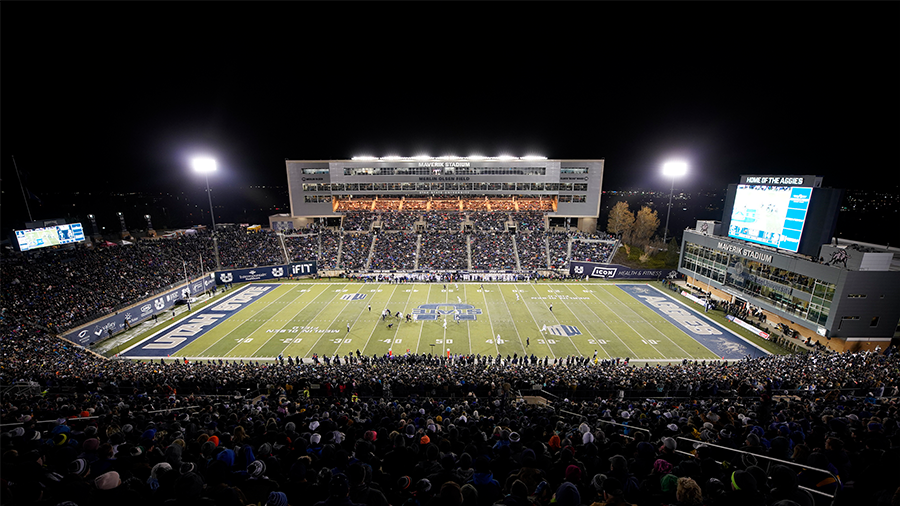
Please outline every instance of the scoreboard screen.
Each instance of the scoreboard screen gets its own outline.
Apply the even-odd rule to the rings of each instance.
[[[14,231],[15,233],[19,248],[21,252],[52,246],[61,245],[84,241],[85,239],[81,223],[74,223],[50,227]]]
[[[790,251],[797,252],[808,211],[813,188],[800,187],[753,185],[742,184],[737,186],[728,234],[731,237]]]

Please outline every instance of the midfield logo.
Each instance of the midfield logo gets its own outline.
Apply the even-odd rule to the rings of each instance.
[[[571,337],[577,335],[582,335],[582,334],[577,327],[569,325],[555,325],[547,327],[548,332],[554,335]]]
[[[482,310],[468,304],[460,304],[444,303],[442,304],[423,304],[414,309],[412,313],[419,320],[436,320],[439,315],[453,315],[460,320],[469,320],[473,321],[477,319],[476,316],[482,314]]]
[[[367,294],[356,293],[354,294],[346,294],[342,295],[340,299],[349,301],[356,300],[361,300],[365,298]]]

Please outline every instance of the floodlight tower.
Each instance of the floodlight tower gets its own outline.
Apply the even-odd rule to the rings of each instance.
[[[671,210],[675,178],[686,174],[687,170],[687,163],[683,161],[669,161],[664,164],[662,169],[665,176],[671,177],[672,181],[670,192],[664,235],[664,239],[663,243],[667,244],[667,235]]]
[[[196,158],[192,160],[193,171],[204,174],[206,181],[206,189],[208,196],[211,214],[212,226],[212,235],[216,265],[216,270],[221,270],[221,266],[217,242],[217,233],[209,183],[208,177],[210,172],[215,172],[217,168],[216,160],[211,158]]]

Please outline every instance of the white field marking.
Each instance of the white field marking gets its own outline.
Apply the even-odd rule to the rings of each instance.
[[[509,309],[508,303],[506,301],[505,296],[503,296],[502,290],[499,290],[499,286],[497,291],[500,291],[500,295],[503,300],[512,321],[515,329],[516,329],[517,337],[520,343],[522,350],[524,355],[526,352],[525,346],[517,327],[515,319],[511,313]],[[512,286],[514,286],[517,291],[518,289],[518,283]],[[520,292],[516,292],[518,297],[519,293]]]
[[[335,298],[336,298],[343,293],[340,288],[335,292],[335,296],[316,313],[316,315],[320,314],[327,307],[334,302]],[[304,357],[308,357],[309,355],[315,348],[321,340],[326,333],[323,332],[312,346],[308,350]],[[348,286],[349,284],[348,282],[342,286]],[[339,317],[342,311],[338,311],[338,315]],[[337,316],[336,316],[332,323],[337,320]],[[314,318],[309,320],[314,321]]]
[[[415,354],[418,354],[419,348],[421,341],[421,337],[425,324],[426,319],[421,321],[419,335],[416,344],[415,350]],[[439,283],[434,283],[429,286],[429,292],[426,297],[426,301],[430,300],[430,292],[432,286],[435,286]]]
[[[689,353],[649,321],[632,308],[626,302],[622,302],[629,310],[659,333],[664,338],[673,344],[684,353],[687,354]],[[641,304],[641,307],[646,307],[637,299],[630,294],[623,291],[614,285],[613,287],[623,293],[637,304]],[[702,347],[708,350],[712,355],[717,356],[714,352],[695,339],[688,335],[691,339]],[[604,289],[608,294],[609,290],[604,287]],[[618,300],[616,296],[611,294],[614,298]],[[652,288],[648,284],[648,288]],[[656,315],[655,311],[653,315]]]
[[[586,331],[588,327],[584,324],[583,320],[579,317],[577,312],[572,310],[568,305],[565,299],[556,299],[562,301],[567,308],[584,328]],[[612,358],[608,351],[600,344],[596,342],[600,337],[594,337],[595,342],[595,346],[599,346],[602,351],[606,354],[608,358]],[[573,296],[578,297],[573,291],[569,290],[573,295]],[[575,348],[580,352],[580,349],[576,346]],[[577,298],[574,300],[582,300]],[[570,341],[573,340],[569,336]],[[585,304],[582,302],[583,306]]]
[[[276,320],[274,317],[265,321],[261,322],[257,329],[249,333],[247,337],[253,336],[267,321],[286,321],[287,323],[280,328],[283,329],[294,319],[290,318],[285,320]],[[298,295],[286,305],[284,309],[280,310],[275,316],[279,315],[281,312],[285,311],[298,299],[305,294],[311,293],[308,291],[301,291],[299,295]],[[272,339],[277,339],[279,333],[275,333],[272,337],[264,342],[262,342],[250,356],[254,356],[259,349],[260,349]],[[238,346],[237,344],[232,350]],[[228,356],[227,352],[225,356]]]
[[[306,307],[300,309],[299,311],[295,312],[293,317],[288,319],[286,324],[282,327],[282,329],[287,327],[287,325],[294,321],[294,319],[298,313],[307,307],[309,307],[314,301],[310,301],[310,303],[305,306]],[[278,337],[277,332],[276,335],[271,338],[259,346],[254,353],[254,354],[272,339],[277,339]],[[323,293],[331,286],[334,286],[332,285],[323,285],[326,287],[314,297],[312,298],[316,298]],[[279,353],[279,355],[282,355],[283,353],[287,348],[291,344],[287,344]],[[317,314],[321,312],[328,305],[325,305],[324,307],[317,312]],[[311,290],[307,290],[307,291],[303,293],[311,293]],[[295,298],[291,303],[292,303],[297,300]],[[332,300],[333,302],[333,297]],[[311,321],[313,320],[308,320]]]
[[[493,325],[490,316],[489,317],[488,304],[486,298],[485,291],[481,290],[482,295],[484,300],[485,308],[485,313],[488,319],[489,323],[491,327],[491,334],[490,332],[491,340],[494,342],[497,353],[500,354],[498,345],[496,342],[496,338],[494,332]]]
[[[472,355],[472,344],[471,331],[471,327],[469,324],[468,319],[466,322],[467,335],[468,339],[469,351],[469,355]],[[468,301],[468,296],[467,291],[465,286],[463,290],[463,292],[467,295],[467,299]]]
[[[343,313],[343,311],[353,302],[357,302],[355,301],[347,301],[348,303],[344,308],[340,310],[332,321],[326,328],[325,330],[327,330],[340,318]],[[360,310],[360,314],[362,314],[363,310],[367,310],[367,308],[368,302],[366,302]],[[342,343],[338,343],[338,347],[334,349],[334,355],[330,355],[333,356],[340,356],[338,355],[337,355],[337,351]],[[322,338],[327,332],[323,332],[321,336],[317,340],[315,344],[317,345],[321,340]],[[363,299],[359,301],[358,302],[362,303],[366,299]],[[343,343],[344,338],[342,336],[341,340]],[[349,283],[345,285],[346,286],[350,285],[349,284]],[[359,315],[357,315],[357,320],[359,317]],[[396,286],[395,289],[396,291]],[[333,298],[332,301],[334,300]]]
[[[633,350],[627,344],[600,316],[590,306],[584,302],[581,303],[592,312],[605,327],[610,330],[610,331],[631,353],[633,355],[637,356]],[[594,291],[591,291],[590,294],[599,301],[600,300]]]
[[[537,321],[530,309],[528,302],[523,300],[525,306],[531,316],[534,322],[537,327]],[[552,348],[549,344],[546,344],[546,339],[544,345],[548,348],[555,361],[556,356]],[[541,331],[539,326],[537,329],[538,335],[543,336],[543,334]],[[537,289],[532,287],[532,288],[537,295]],[[528,286],[533,286],[529,284]],[[540,339],[542,338],[537,338]]]
[[[653,344],[652,340],[645,339],[642,334],[632,327],[632,325],[626,320],[620,317],[620,321],[624,323],[640,338],[642,338],[642,342],[650,346],[661,356],[665,358],[665,355],[658,350],[657,345]],[[618,314],[616,311],[612,310],[612,308],[605,302],[598,298],[598,300],[612,312]],[[625,303],[620,301],[616,297],[612,297],[620,304],[625,306]],[[631,313],[635,312],[630,308],[628,308]],[[646,320],[641,317],[641,320],[646,322]]]
[[[570,336],[566,336],[575,351],[580,352],[579,348],[574,342]],[[556,320],[557,324],[561,323],[555,313],[552,312],[552,310],[549,310],[549,306],[547,302],[544,302],[545,305],[548,305],[548,309],[555,320]],[[564,305],[566,305],[568,310],[574,315],[576,314],[569,308],[567,304],[563,301]],[[534,290],[539,297],[539,293],[535,287]],[[549,299],[539,299],[537,300],[551,300]],[[583,324],[579,318],[579,323]],[[562,298],[557,300],[563,300]]]
[[[290,294],[292,290],[288,290],[285,294],[279,296],[274,300],[262,307],[251,316],[244,321],[248,321],[255,316],[256,316],[267,308]],[[209,349],[219,343],[226,339],[229,335],[240,327],[242,323],[239,323],[238,325],[220,338],[212,343],[199,353],[201,356]],[[240,343],[235,343],[226,353],[226,354],[237,347]],[[234,317],[241,311],[237,311],[231,316]],[[276,287],[271,293],[274,293],[280,287]],[[245,286],[250,287],[251,283]],[[224,321],[230,320],[229,318]]]
[[[696,311],[682,301],[672,297],[669,297],[669,299],[687,309],[697,316],[704,319],[710,323],[715,323],[725,331],[742,340],[748,344],[758,349],[768,355],[772,354],[771,353],[755,343],[747,339],[743,336],[735,332],[723,325],[713,321],[702,313]],[[661,294],[667,295],[656,287],[651,285],[646,285],[650,288]],[[853,338],[846,339],[850,342]],[[714,352],[713,355],[717,355]]]
[[[363,353],[367,355],[365,351],[368,346],[372,336],[373,336],[375,331],[378,326],[377,319],[376,324],[372,326],[372,329],[368,337],[366,342],[363,347],[364,352]],[[394,289],[392,292],[391,297],[393,297],[393,294],[396,293],[397,286],[400,286],[400,284],[395,284]],[[411,296],[411,289],[410,294]],[[390,296],[389,299],[390,302]]]
[[[360,315],[366,313],[369,302],[366,302],[365,306],[361,309],[359,313],[353,323],[354,326],[359,319]],[[342,339],[341,342],[333,352],[339,356],[338,351],[343,343],[344,339]],[[392,290],[391,297],[395,294],[398,285],[394,285],[393,292]],[[383,284],[379,284],[375,290],[380,290]],[[377,326],[377,322],[373,328],[372,333],[374,330]],[[375,294],[380,293],[376,291]],[[372,295],[373,298],[376,295]],[[369,338],[371,338],[371,332]],[[388,299],[390,302],[390,297]],[[352,325],[351,328],[352,330]]]

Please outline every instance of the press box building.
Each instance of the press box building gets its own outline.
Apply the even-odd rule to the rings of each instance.
[[[594,232],[599,214],[604,164],[604,159],[584,160],[552,160],[541,157],[510,157],[357,157],[350,160],[285,160],[290,197],[291,215],[273,216],[269,221],[273,229],[300,228],[317,218],[339,217],[338,200],[353,198],[450,198],[517,197],[552,199],[554,211],[547,214],[552,218],[571,218],[572,226],[586,232]]]

